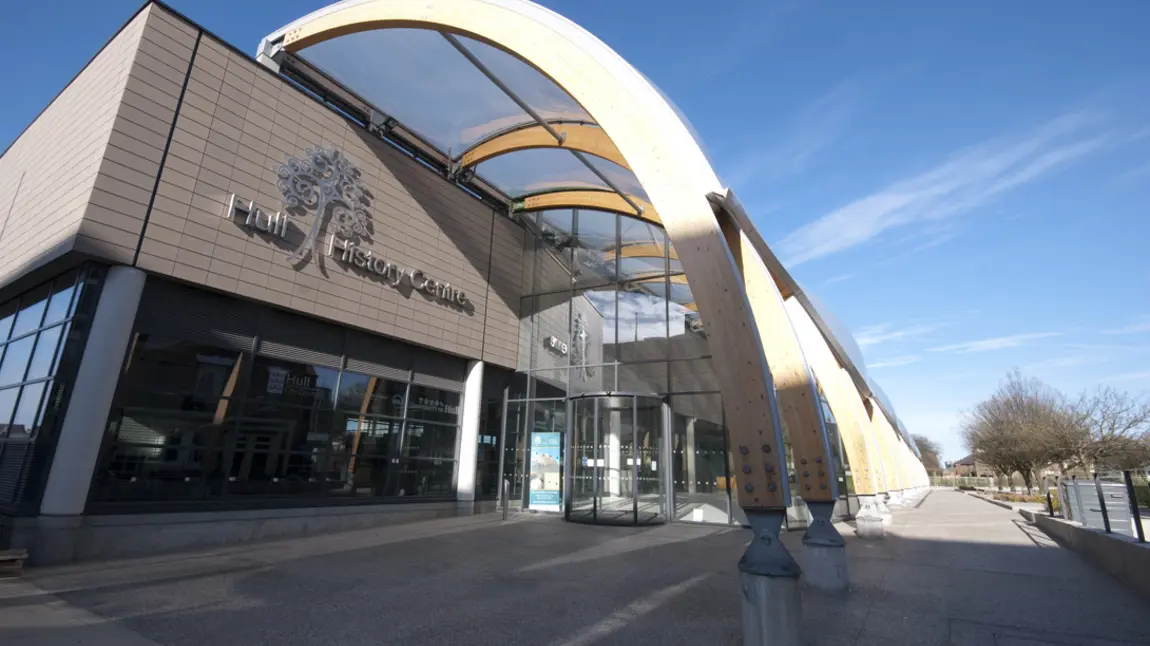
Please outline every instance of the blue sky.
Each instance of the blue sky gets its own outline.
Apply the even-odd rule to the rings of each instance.
[[[657,83],[693,121],[724,179],[737,190],[766,238],[804,284],[828,303],[857,336],[873,375],[885,388],[910,430],[938,439],[949,459],[965,454],[956,433],[962,412],[988,393],[1012,367],[1072,393],[1106,383],[1139,394],[1150,387],[1150,263],[1146,262],[1150,218],[1150,3],[1139,0],[1016,2],[734,2],[717,5],[661,0],[618,2],[563,0],[545,3],[591,30]],[[0,145],[7,145],[139,4],[134,0],[43,1],[9,6],[0,29],[0,55],[11,64],[0,109]],[[171,4],[249,53],[264,34],[325,3],[294,0],[176,1]]]

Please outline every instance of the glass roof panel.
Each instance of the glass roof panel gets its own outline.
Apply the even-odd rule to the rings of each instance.
[[[659,257],[624,257],[619,262],[618,267],[621,279],[628,279],[641,276],[648,277],[665,274],[665,262],[663,258]]]
[[[824,303],[812,293],[800,285],[800,288],[810,303],[813,310],[812,316],[817,321],[821,320],[825,325],[864,379],[867,379],[865,359],[860,348],[846,326],[842,323]]]
[[[586,248],[603,251],[614,249],[616,238],[616,221],[618,216],[613,213],[601,211],[579,209],[574,211],[574,219],[575,237],[579,246]]]
[[[531,118],[454,48],[439,32],[420,29],[384,29],[349,34],[308,47],[299,53],[300,57],[332,77],[442,150],[461,151],[465,144],[463,133],[498,120],[527,121]]]
[[[394,28],[353,33],[316,44],[297,53],[301,58],[334,78],[444,151],[451,150],[454,155],[483,139],[514,126],[533,123],[533,119],[459,52],[437,30]],[[547,77],[512,54],[467,37],[457,36],[457,40],[517,95],[545,119],[594,123],[592,119],[574,99]]]
[[[549,190],[568,188],[586,188],[609,190],[608,186],[585,166],[568,150],[556,149],[530,149],[502,155],[481,163],[477,168],[477,173],[512,197]],[[646,199],[645,193],[641,191],[637,180],[630,171],[610,162],[589,158],[596,167],[621,189]]]
[[[592,117],[564,90],[543,74],[514,55],[482,42],[459,36],[463,45],[506,85],[544,119],[550,121],[554,120],[575,121],[593,123]],[[470,145],[495,133],[523,123],[533,122],[532,118],[517,110],[516,114],[504,115],[462,132],[463,143]]]
[[[662,227],[640,218],[630,217],[622,217],[620,228],[620,241],[623,246],[638,244],[651,244],[662,247],[666,239],[665,233]]]

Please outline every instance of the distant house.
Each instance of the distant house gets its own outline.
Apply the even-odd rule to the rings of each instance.
[[[963,477],[982,476],[993,476],[993,470],[985,464],[979,463],[975,460],[973,453],[953,463],[953,467],[955,475]]]

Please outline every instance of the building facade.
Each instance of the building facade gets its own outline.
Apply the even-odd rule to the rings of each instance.
[[[593,522],[745,522],[731,490],[737,488],[711,345],[677,251],[659,221],[620,209],[530,205],[428,157],[428,142],[338,94],[330,77],[271,70],[159,3],[142,7],[0,158],[0,466],[0,547],[30,548],[33,561],[52,563],[407,521],[493,509],[505,480],[509,506]],[[849,481],[833,419],[824,405],[835,448],[834,474],[844,495]]]

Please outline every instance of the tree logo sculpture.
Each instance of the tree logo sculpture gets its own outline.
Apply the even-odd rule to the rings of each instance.
[[[294,265],[300,262],[310,253],[316,258],[319,254],[319,231],[329,217],[333,220],[339,235],[345,239],[358,240],[369,235],[365,191],[359,170],[339,150],[329,150],[317,147],[307,149],[303,160],[287,154],[286,161],[277,171],[277,186],[283,197],[284,208],[288,211],[314,211],[315,217],[303,242],[289,258]]]
[[[573,338],[571,362],[577,378],[581,381],[587,381],[594,373],[593,368],[588,366],[589,360],[588,354],[589,338],[585,316],[582,312],[575,314],[573,325]]]

